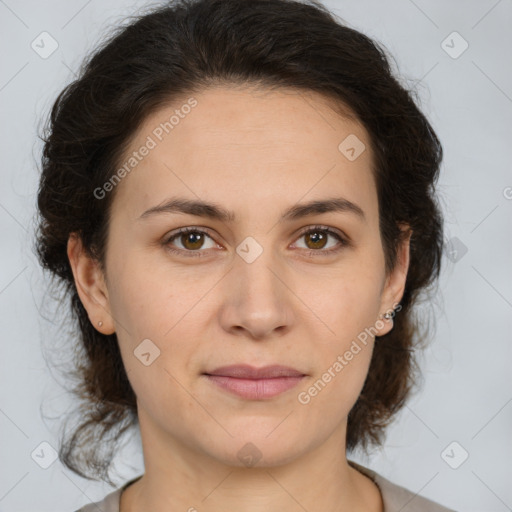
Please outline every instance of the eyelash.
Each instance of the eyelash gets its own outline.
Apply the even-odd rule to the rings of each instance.
[[[335,231],[325,226],[318,225],[316,226],[310,227],[300,233],[297,240],[310,233],[319,232],[325,233],[337,239],[342,244],[333,249],[324,250],[304,249],[309,256],[314,256],[323,255],[327,256],[337,253],[346,247],[350,246],[350,242],[344,237]],[[197,251],[177,249],[170,246],[170,243],[183,234],[190,233],[197,233],[204,234],[213,239],[208,230],[190,226],[190,227],[180,228],[177,232],[173,233],[170,237],[166,238],[164,244],[169,252],[180,255],[186,255],[186,257],[204,257],[204,250],[195,250]]]

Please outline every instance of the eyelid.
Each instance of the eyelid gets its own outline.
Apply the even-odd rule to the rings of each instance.
[[[316,249],[302,249],[302,251],[306,251],[308,255],[314,254],[327,256],[339,253],[339,252],[345,248],[352,247],[352,241],[343,231],[329,226],[316,224],[317,225],[307,226],[301,230],[295,239],[296,241],[305,235],[311,232],[320,231],[325,232],[329,235],[335,237],[339,243],[338,247],[333,248],[326,250]]]
[[[203,256],[206,250],[198,250],[194,251],[190,250],[185,250],[177,248],[170,247],[171,241],[176,238],[185,233],[193,232],[194,233],[200,233],[204,234],[209,237],[218,245],[219,245],[215,240],[212,230],[206,227],[200,226],[196,226],[192,225],[192,226],[183,227],[173,231],[169,234],[164,237],[162,244],[164,246],[172,253],[181,255],[186,253],[186,256],[199,257]]]
[[[344,232],[336,228],[330,226],[324,225],[317,224],[309,226],[302,229],[297,236],[298,238],[310,232],[315,230],[328,232],[330,234],[336,235],[348,244],[350,239]]]
[[[318,231],[322,231],[338,239],[340,246],[336,248],[326,250],[316,249],[301,249],[309,254],[313,253],[327,255],[336,253],[345,247],[351,246],[351,239],[341,231],[332,227],[318,224],[305,227],[295,236],[294,243],[303,236],[311,232]],[[188,226],[172,231],[169,235],[164,238],[163,245],[167,247],[172,253],[185,254],[193,256],[202,256],[207,250],[200,249],[193,251],[173,248],[169,248],[170,242],[182,234],[191,232],[204,234],[211,238],[217,245],[220,245],[216,241],[212,230],[206,227],[200,226]]]

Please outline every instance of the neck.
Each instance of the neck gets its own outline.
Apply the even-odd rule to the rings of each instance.
[[[229,510],[252,512],[300,512],[317,510],[363,512],[382,512],[383,507],[380,493],[377,486],[367,477],[349,465],[345,453],[345,428],[337,430],[320,446],[288,462],[262,467],[241,467],[224,464],[203,453],[199,453],[168,437],[162,438],[153,431],[149,436],[148,426],[143,420],[140,424],[143,443],[145,470],[143,477],[128,487],[122,494],[120,512],[139,512],[146,509],[155,512],[187,511],[192,512],[219,512]]]

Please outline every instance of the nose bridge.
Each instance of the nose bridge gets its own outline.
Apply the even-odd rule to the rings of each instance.
[[[253,239],[245,239],[238,247],[233,269],[229,274],[229,280],[222,320],[225,329],[247,330],[255,338],[262,338],[277,329],[282,331],[291,317],[289,292],[285,284],[284,269],[270,249],[265,249]]]

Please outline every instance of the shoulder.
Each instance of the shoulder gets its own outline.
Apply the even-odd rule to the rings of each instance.
[[[384,505],[384,512],[456,512],[433,501],[423,497],[391,482],[372,470],[349,460],[349,464],[362,473],[369,477],[376,483],[380,490]],[[88,504],[76,511],[77,512],[112,512],[119,512],[120,497],[122,492],[127,486],[136,481],[139,477],[137,477],[116,490],[107,495],[104,499],[98,502]]]
[[[119,512],[119,507],[120,497],[122,489],[120,488],[107,495],[103,500],[96,502],[87,504],[75,512],[118,512]]]
[[[423,497],[389,481],[374,471],[361,465],[349,460],[349,464],[362,473],[371,478],[380,489],[384,505],[384,512],[456,512],[453,510],[445,507],[436,502]]]
[[[126,483],[121,487],[113,491],[107,495],[100,501],[92,503],[85,505],[75,512],[119,512],[120,504],[120,498],[122,493],[124,489],[134,482],[139,479],[142,475],[131,480]]]
[[[122,492],[122,488],[119,488],[106,496],[103,500],[96,502],[87,504],[75,512],[119,512],[119,508],[120,498]]]

